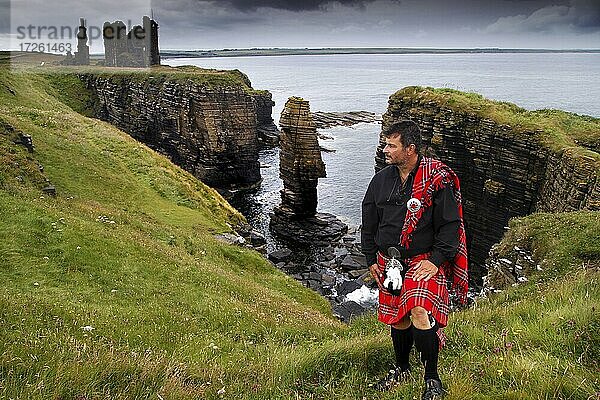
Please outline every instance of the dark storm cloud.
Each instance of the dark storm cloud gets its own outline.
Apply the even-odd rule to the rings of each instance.
[[[214,2],[181,0],[178,5],[177,2],[168,3],[163,1],[158,8],[153,9],[156,17],[163,29],[172,29],[205,31],[210,30],[221,31],[228,30],[233,33],[242,26],[260,26],[269,21],[269,16],[262,13],[243,11],[234,8],[229,4],[224,4],[224,2]]]
[[[220,3],[226,3],[239,10],[244,11],[255,10],[262,7],[292,11],[309,11],[323,9],[332,3],[336,3],[348,6],[359,7],[364,7],[366,4],[371,3],[376,0],[293,0],[281,1],[273,0],[227,0]]]
[[[500,18],[488,27],[487,31],[493,33],[518,32],[533,32],[544,33],[560,31],[570,31],[578,34],[600,32],[600,3],[596,0],[572,0],[567,4],[563,5],[553,4],[540,8],[529,14],[520,14]]]
[[[138,21],[142,15],[148,15],[151,8],[160,26],[160,43],[165,48],[188,48],[201,49],[243,47],[504,47],[597,48],[600,41],[600,0],[282,0],[127,0],[64,0],[58,3],[45,0],[12,0],[12,21],[8,0],[0,0],[0,34],[20,25],[76,24],[80,15],[88,18],[90,24],[101,25],[103,21],[117,19]],[[101,41],[93,44],[95,52],[101,50]]]
[[[213,29],[222,31],[225,30],[233,30],[237,27],[245,25],[246,26],[259,24],[268,20],[264,17],[259,15],[227,15],[225,16],[216,16],[204,19],[201,26],[202,29]]]
[[[579,29],[585,31],[589,30],[594,31],[600,30],[600,3],[596,0],[573,0],[572,3],[573,24]]]

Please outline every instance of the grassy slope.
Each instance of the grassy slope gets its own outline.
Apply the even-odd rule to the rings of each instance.
[[[329,317],[327,302],[271,267],[255,253],[217,243],[211,238],[214,232],[228,231],[226,220],[233,223],[241,217],[212,190],[108,124],[80,116],[45,93],[48,84],[41,78],[30,75],[7,76],[3,71],[2,83],[11,86],[16,96],[3,89],[0,115],[6,122],[32,135],[37,149],[33,156],[43,167],[60,194],[57,198],[41,198],[35,164],[24,150],[11,144],[7,135],[1,135],[3,166],[1,181],[4,189],[0,195],[2,273],[0,277],[4,345],[12,351],[3,360],[2,376],[9,387],[22,383],[22,373],[60,393],[86,386],[69,382],[87,382],[86,371],[92,376],[99,373],[134,377],[161,381],[173,362],[192,360],[200,380],[220,377],[219,365],[225,366],[232,355],[244,350],[242,359],[252,359],[274,345],[291,346],[310,337],[321,338],[333,335],[341,326]],[[132,352],[155,361],[146,366],[130,357]],[[31,185],[20,185],[14,178],[20,173]],[[86,335],[80,327],[91,325],[95,331]],[[97,368],[81,368],[91,361]],[[209,348],[211,342],[218,344],[219,350]],[[103,391],[102,385],[90,390]],[[130,390],[115,383],[119,390]],[[88,348],[81,354],[79,346]]]
[[[0,259],[0,398],[158,398],[213,398],[224,387],[224,398],[377,398],[367,385],[383,372],[391,360],[391,347],[385,330],[369,315],[346,328],[331,318],[326,301],[268,265],[261,257],[250,251],[217,243],[211,234],[228,230],[226,221],[234,222],[240,217],[216,193],[110,125],[77,114],[55,98],[56,88],[44,76],[12,75],[0,69],[0,119],[33,136],[37,151],[32,155],[10,142],[8,134],[0,128]],[[448,331],[450,342],[442,357],[442,373],[452,398],[586,398],[599,389],[599,316],[591,306],[600,302],[598,269],[589,268],[590,259],[598,260],[598,249],[586,247],[586,240],[597,240],[598,213],[573,213],[560,218],[576,218],[578,242],[585,251],[572,250],[572,237],[559,235],[544,221],[554,221],[552,215],[520,220],[524,237],[535,233],[540,257],[556,258],[558,267],[572,266],[568,278],[555,281],[545,279],[479,302],[474,309],[456,314]],[[421,384],[416,371],[412,382],[380,397],[392,399],[420,396]],[[45,165],[45,175],[57,186],[58,198],[41,197],[43,178],[35,162]],[[565,257],[554,257],[555,249],[564,249]],[[81,327],[95,327],[90,333]]]

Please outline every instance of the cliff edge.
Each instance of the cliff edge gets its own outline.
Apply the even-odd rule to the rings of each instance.
[[[232,190],[252,188],[261,183],[258,149],[277,141],[277,130],[271,117],[273,103],[270,92],[253,90],[247,76],[236,70],[230,71],[208,70],[190,66],[172,68],[162,66],[143,70],[93,67],[76,69],[71,74],[61,70],[47,75],[59,91],[68,85],[79,86],[72,79],[79,79],[87,91],[87,104],[78,104],[79,112],[109,122],[151,148],[165,155],[172,161],[205,183],[225,193]],[[74,96],[69,93],[62,97],[70,104]],[[84,90],[80,85],[77,89],[80,96]]]

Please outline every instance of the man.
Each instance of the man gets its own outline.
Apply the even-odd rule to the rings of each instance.
[[[419,128],[413,121],[403,120],[392,125],[384,131],[386,145],[383,151],[388,165],[373,177],[366,192],[362,205],[362,250],[367,259],[371,274],[379,286],[378,320],[390,326],[396,364],[381,386],[389,387],[410,374],[409,355],[414,342],[425,368],[425,389],[422,398],[429,400],[442,398],[443,392],[442,385],[437,368],[439,349],[443,346],[444,336],[439,329],[446,326],[449,310],[449,295],[447,282],[452,282],[452,286],[461,301],[465,303],[468,284],[466,246],[459,182],[453,171],[441,162],[421,155],[421,134]],[[405,265],[401,290],[393,293],[384,285],[386,264],[394,254],[389,254],[390,247],[397,248]]]

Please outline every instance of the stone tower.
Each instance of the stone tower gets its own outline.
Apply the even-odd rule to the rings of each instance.
[[[147,16],[143,16],[143,28],[146,33],[146,47],[144,56],[147,61],[148,65],[160,65],[160,55],[158,43],[158,26],[157,22],[153,19],[152,19]]]
[[[116,21],[113,23],[105,22],[103,26],[104,38],[105,60],[105,66],[109,66],[113,67],[120,66],[119,57],[122,54],[127,53],[128,49],[127,40],[127,26],[121,21]]]
[[[87,36],[87,32],[86,23],[84,18],[80,18],[80,25],[78,29],[77,37],[78,41],[77,47],[77,51],[74,55],[73,63],[76,65],[90,65],[89,47],[87,44],[88,37]]]

